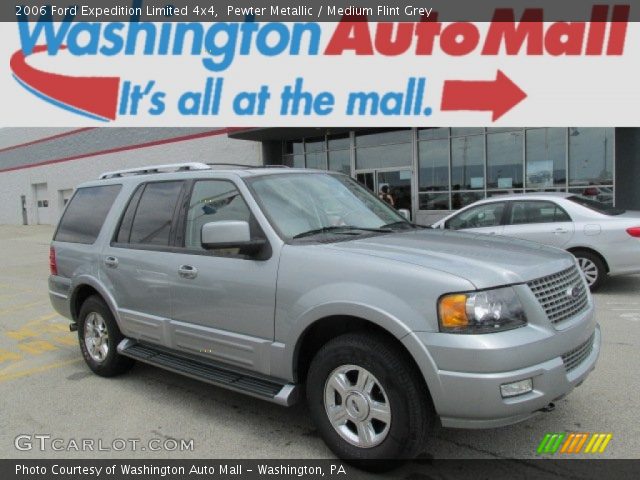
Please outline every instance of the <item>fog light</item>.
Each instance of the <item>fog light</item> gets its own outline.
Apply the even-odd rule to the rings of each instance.
[[[525,394],[530,392],[533,390],[532,379],[531,378],[527,379],[514,382],[501,385],[500,388],[502,397],[505,398],[517,396]]]

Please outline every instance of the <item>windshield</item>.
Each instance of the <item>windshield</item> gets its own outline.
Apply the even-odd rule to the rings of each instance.
[[[616,209],[609,205],[604,203],[581,196],[576,195],[568,197],[568,199],[593,211],[603,214],[612,216],[624,214],[625,210],[620,209]]]
[[[273,174],[247,179],[247,183],[252,190],[256,199],[273,225],[283,237],[290,239],[331,232],[335,234],[356,235],[372,231],[384,232],[394,228],[412,228],[411,224],[392,208],[380,200],[352,179],[344,175],[318,173],[296,174]]]

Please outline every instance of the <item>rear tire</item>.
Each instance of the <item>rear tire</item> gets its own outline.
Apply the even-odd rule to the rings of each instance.
[[[80,310],[78,321],[78,336],[81,350],[86,363],[93,372],[100,376],[109,377],[121,374],[129,370],[135,364],[134,360],[120,355],[117,351],[117,346],[124,337],[118,327],[112,312],[101,297],[95,295],[86,299]]]
[[[581,270],[587,280],[589,287],[592,292],[598,289],[604,280],[607,274],[606,266],[599,256],[587,251],[577,251],[572,252],[578,261]]]
[[[380,470],[394,467],[395,463],[381,460],[401,460],[414,458],[423,451],[428,435],[434,426],[435,414],[424,380],[408,355],[384,336],[353,333],[340,336],[330,341],[320,349],[312,361],[307,377],[307,399],[311,415],[324,441],[337,456],[350,462],[361,468]]]

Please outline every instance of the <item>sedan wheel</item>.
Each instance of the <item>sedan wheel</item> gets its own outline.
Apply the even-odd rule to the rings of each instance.
[[[581,269],[586,279],[590,288],[594,284],[598,277],[598,269],[596,265],[590,260],[586,258],[579,258],[578,261]]]
[[[594,291],[600,286],[606,275],[607,271],[606,267],[602,260],[597,255],[584,251],[573,252],[580,268],[590,289]]]

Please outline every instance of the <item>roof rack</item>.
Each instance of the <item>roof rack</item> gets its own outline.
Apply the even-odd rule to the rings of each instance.
[[[204,163],[192,162],[190,163],[167,164],[161,165],[156,165],[119,170],[102,173],[99,178],[100,180],[121,177],[127,175],[139,175],[159,173],[164,173],[199,170],[209,170],[212,168]]]
[[[222,166],[228,166],[244,168],[250,169],[267,168],[290,168],[285,165],[251,165],[235,163],[215,162],[217,163],[207,163],[207,165],[211,167]]]
[[[131,175],[140,175],[160,173],[166,173],[187,171],[210,170],[214,167],[219,166],[229,166],[243,168],[289,168],[288,166],[282,165],[252,165],[232,163],[206,163],[193,162],[189,163],[184,163],[156,165],[119,170],[102,173],[99,177],[100,180],[115,178]]]

